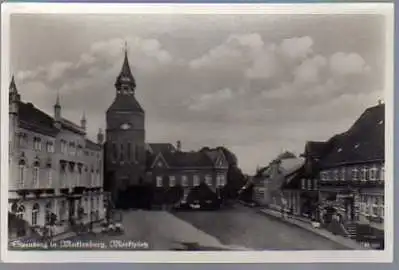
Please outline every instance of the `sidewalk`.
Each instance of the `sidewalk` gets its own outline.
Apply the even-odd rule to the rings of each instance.
[[[283,221],[297,226],[314,233],[325,238],[342,245],[350,249],[361,250],[371,250],[365,247],[353,240],[339,235],[335,235],[328,231],[324,229],[319,229],[315,228],[311,225],[309,220],[301,217],[296,217],[296,216],[288,218],[282,218],[280,212],[270,209],[259,209],[260,213],[275,217]]]

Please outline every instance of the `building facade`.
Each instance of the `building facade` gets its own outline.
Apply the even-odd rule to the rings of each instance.
[[[103,156],[102,141],[95,143],[86,138],[86,120],[83,115],[80,126],[62,117],[60,101],[58,95],[54,110],[54,116],[50,116],[36,107],[31,103],[22,102],[13,77],[10,84],[9,93],[9,183],[9,212],[30,225],[32,229],[39,232],[47,225],[51,225],[52,233],[58,233],[69,229],[76,224],[82,224],[102,219],[104,215],[103,202],[103,175],[102,162]],[[13,231],[11,227],[10,237],[22,236],[26,231]],[[99,133],[99,139],[103,136]]]
[[[328,150],[322,158],[320,164],[320,180],[319,184],[320,198],[320,204],[334,208],[336,213],[344,224],[348,225],[349,232],[354,237],[358,237],[362,234],[367,234],[366,230],[375,235],[379,234],[381,236],[384,229],[384,192],[385,170],[384,166],[385,156],[384,140],[385,132],[384,119],[385,105],[381,103],[376,106],[367,109],[359,118],[347,132],[335,136],[328,141]]]
[[[198,151],[184,152],[181,148],[181,142],[178,141],[176,147],[170,144],[148,144],[148,161],[147,180],[154,189],[154,197],[153,204],[158,205],[164,205],[182,202],[185,203],[191,191],[196,188],[204,184],[215,194],[219,194],[221,188],[225,187],[227,180],[228,163],[222,151],[215,149],[209,149]],[[181,190],[176,190],[178,188]]]
[[[304,159],[292,156],[285,156],[282,155],[274,160],[266,167],[258,171],[254,178],[254,200],[261,205],[266,205],[275,210],[281,210],[288,211],[293,208],[295,208],[295,213],[298,204],[299,196],[295,191],[284,188],[286,184],[290,182],[293,178],[297,177],[297,175],[301,170],[304,165]]]

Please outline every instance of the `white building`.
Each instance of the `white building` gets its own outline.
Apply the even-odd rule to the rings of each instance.
[[[79,126],[61,117],[61,107],[58,96],[54,109],[54,116],[50,116],[36,107],[31,103],[22,102],[13,77],[9,89],[9,178],[8,185],[9,205],[8,210],[10,215],[24,221],[18,224],[28,224],[29,228],[14,228],[15,223],[9,222],[9,238],[22,237],[32,231],[41,232],[44,226],[49,225],[55,234],[72,229],[73,224],[84,224],[104,218],[103,195],[103,133],[99,131],[97,144],[86,138],[86,120],[84,115]]]

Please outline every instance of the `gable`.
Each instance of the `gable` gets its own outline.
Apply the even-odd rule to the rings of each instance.
[[[168,164],[163,156],[161,152],[159,152],[155,158],[151,166],[151,168],[165,168],[169,167]]]
[[[219,157],[217,158],[215,162],[215,166],[218,168],[228,168],[228,164],[229,165],[225,156],[223,153],[224,152],[219,152]]]

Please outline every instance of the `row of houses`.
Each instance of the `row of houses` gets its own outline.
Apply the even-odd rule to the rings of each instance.
[[[252,181],[254,188],[253,198],[260,204],[281,212],[305,217],[318,222],[327,227],[335,217],[342,225],[342,234],[357,239],[372,237],[382,241],[384,229],[384,191],[385,171],[384,167],[385,159],[384,141],[385,127],[384,123],[385,105],[380,101],[377,106],[368,108],[364,112],[346,132],[332,136],[329,140],[322,142],[310,141],[306,143],[304,153],[299,157],[286,153],[272,161],[269,165],[258,170]]]

